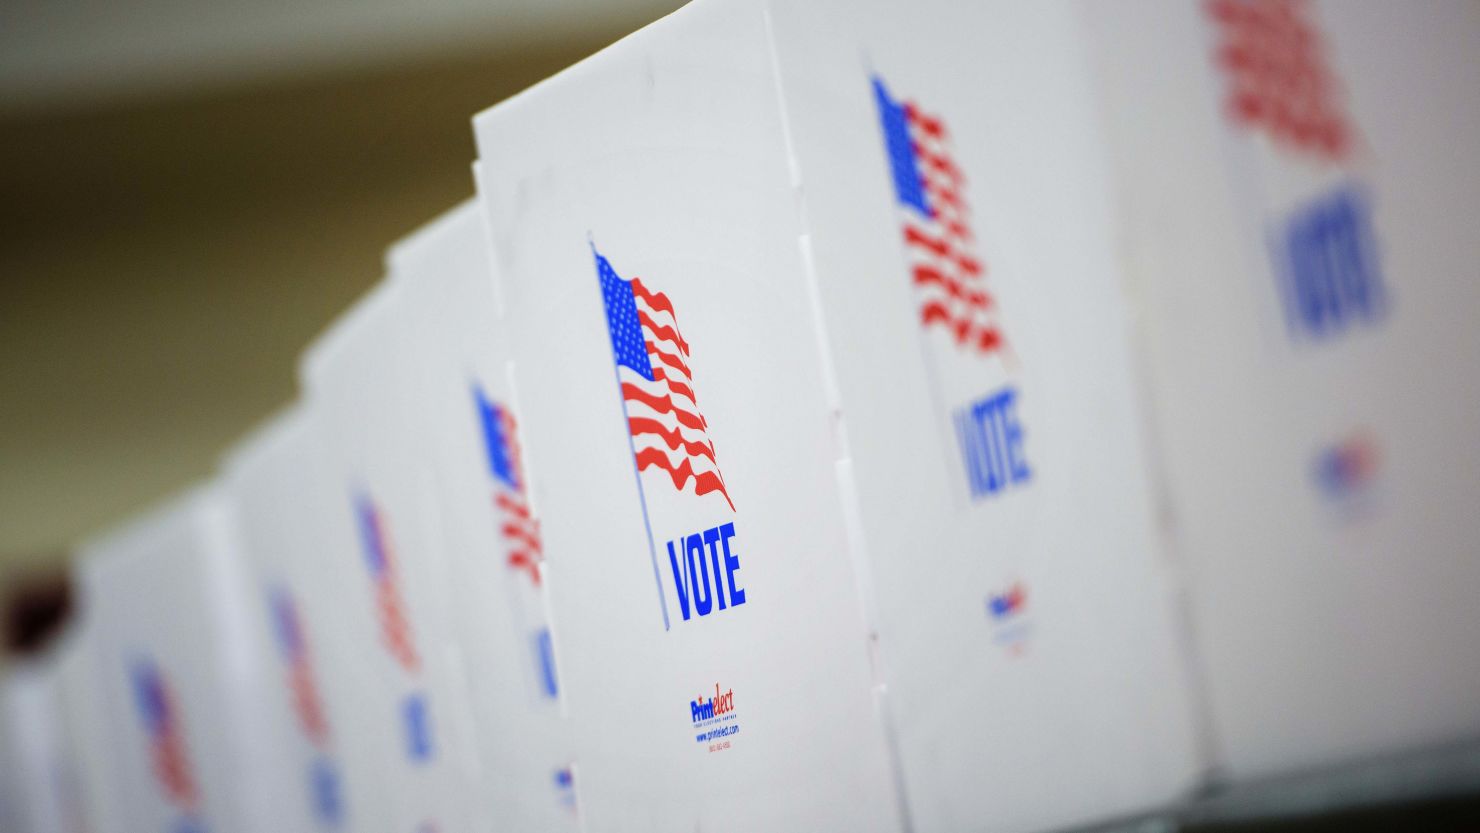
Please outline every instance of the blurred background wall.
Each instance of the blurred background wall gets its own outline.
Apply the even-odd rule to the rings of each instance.
[[[0,10],[0,550],[0,588],[60,564],[71,543],[207,474],[223,448],[293,395],[296,355],[310,338],[379,277],[385,245],[471,193],[471,115],[680,5],[676,0],[206,0],[9,0]]]

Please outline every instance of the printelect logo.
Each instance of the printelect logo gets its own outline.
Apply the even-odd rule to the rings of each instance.
[[[692,726],[700,730],[695,735],[695,742],[708,745],[708,752],[716,752],[730,748],[730,738],[740,730],[735,712],[733,689],[721,690],[720,684],[716,683],[712,697],[706,692],[689,703]]]
[[[1016,580],[1001,592],[989,593],[986,606],[990,617],[994,642],[1007,650],[1010,655],[1021,655],[1024,651],[1032,630],[1031,622],[1027,619],[1028,593],[1026,584],[1020,580]]]
[[[732,712],[734,708],[733,702],[733,689],[721,693],[718,685],[716,682],[714,696],[706,699],[703,695],[690,703],[692,720],[695,724]]]

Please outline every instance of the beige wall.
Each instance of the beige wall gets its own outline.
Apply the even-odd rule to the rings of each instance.
[[[596,37],[452,54],[374,70],[317,74],[237,89],[34,114],[0,112],[0,417],[0,583],[27,563],[55,563],[58,549],[209,473],[217,455],[239,435],[292,396],[296,354],[310,338],[378,278],[385,245],[471,193],[471,114],[590,52],[624,31],[618,28]]]

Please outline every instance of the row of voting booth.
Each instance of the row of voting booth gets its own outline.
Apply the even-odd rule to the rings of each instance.
[[[1157,812],[1202,791],[1450,743],[1480,734],[1479,449],[1472,432],[1480,355],[1480,240],[1473,223],[1480,190],[1480,14],[1472,3],[1350,4],[1288,0],[976,3],[924,0],[700,0],[475,118],[477,195],[389,249],[385,280],[306,349],[299,400],[226,452],[214,479],[80,547],[80,614],[61,645],[5,682],[5,783],[16,830],[235,833],[242,831],[1048,831]]]

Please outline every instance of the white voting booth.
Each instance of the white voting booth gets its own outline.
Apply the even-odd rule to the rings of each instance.
[[[0,685],[0,784],[4,789],[4,812],[0,814],[3,829],[39,833],[124,833],[132,829],[121,796],[120,768],[130,764],[118,755],[107,721],[111,718],[97,676],[94,620],[82,609],[66,633],[41,654],[12,667]]]
[[[475,119],[485,200],[515,340],[515,373],[536,459],[535,494],[552,548],[552,600],[569,668],[582,797],[598,830],[638,817],[743,827],[764,816],[721,811],[741,792],[731,770],[762,783],[803,754],[827,761],[829,737],[809,728],[803,747],[777,745],[754,721],[807,720],[816,704],[787,698],[745,707],[746,690],[734,685],[735,722],[745,724],[727,751],[653,749],[642,767],[618,764],[673,733],[662,687],[682,691],[689,650],[715,672],[723,701],[735,673],[750,687],[811,690],[818,649],[845,657],[869,642],[910,817],[917,829],[1037,830],[1133,812],[1175,799],[1198,778],[1188,691],[1177,651],[1170,584],[1157,541],[1108,209],[1110,179],[1099,146],[1086,51],[1069,4],[992,7],[710,2],[684,10]],[[883,794],[853,751],[847,770],[822,762],[784,780],[789,791],[744,810],[787,822],[846,818],[813,809],[845,773]],[[789,632],[759,600],[806,608],[860,582],[869,621],[844,597],[810,615],[817,632]],[[745,606],[732,601],[721,559],[687,545],[715,528],[726,546],[724,521],[735,534]],[[669,767],[701,780],[704,803],[685,818]],[[876,742],[883,721],[858,713],[843,746]],[[610,708],[642,708],[623,732],[609,725]],[[1048,88],[1027,95],[1014,79],[1025,71]],[[649,682],[623,694],[620,670]],[[825,530],[837,536],[826,551],[810,541]],[[753,644],[750,664],[726,654]],[[604,698],[582,701],[599,678]],[[648,805],[633,795],[664,786]],[[851,680],[832,670],[829,691]],[[612,553],[633,564],[619,577]]]
[[[300,364],[306,402],[322,426],[321,441],[328,463],[330,503],[322,511],[342,511],[354,519],[356,535],[351,544],[358,560],[356,572],[342,577],[347,586],[360,589],[356,601],[374,611],[377,634],[360,650],[372,660],[377,686],[370,692],[381,719],[397,739],[391,784],[391,830],[454,830],[482,828],[483,803],[478,797],[479,765],[461,646],[456,629],[445,535],[441,531],[435,476],[424,451],[426,440],[413,430],[412,411],[416,406],[402,363],[406,359],[405,318],[396,285],[382,282],[311,345]]]
[[[1477,381],[1480,243],[1472,222],[1480,174],[1471,156],[1480,142],[1480,18],[1472,4],[1264,4],[1155,2],[1082,5],[1096,48],[1096,71],[1119,181],[1114,211],[1139,316],[1161,471],[1174,523],[1168,540],[1189,581],[1196,665],[1206,682],[1219,766],[1234,782],[1316,768],[1475,736],[1480,730],[1480,623],[1471,600],[1480,577],[1474,542],[1479,534],[1480,446],[1471,436]]]
[[[287,800],[302,810],[303,829],[349,829],[359,831],[393,831],[392,801],[404,782],[398,771],[403,741],[390,686],[378,676],[376,660],[382,633],[373,602],[377,590],[366,574],[353,512],[337,504],[326,466],[322,428],[314,412],[295,405],[246,437],[224,460],[220,480],[235,504],[236,526],[248,595],[262,609],[273,647],[264,696],[290,728],[284,735],[285,765],[295,785]]]
[[[514,352],[514,375],[546,553],[550,598],[576,756],[575,780],[586,830],[899,829],[899,819],[881,724],[872,698],[868,646],[851,558],[814,320],[798,250],[784,134],[761,7],[710,2],[673,15],[476,118],[481,182]]]
[[[84,833],[91,830],[79,762],[62,694],[61,670],[57,656],[49,655],[10,669],[0,684],[0,788],[3,792],[3,810],[0,814],[5,829],[35,833]]]
[[[418,452],[432,466],[449,570],[454,576],[451,599],[466,668],[482,776],[477,795],[494,829],[555,831],[578,829],[570,746],[560,702],[562,692],[555,652],[556,639],[545,597],[546,580],[539,522],[528,499],[531,468],[524,461],[504,323],[492,275],[486,228],[479,203],[468,201],[393,247],[387,258],[389,274],[400,295],[406,331],[405,358],[412,432],[419,439]]]
[[[112,759],[103,788],[116,803],[104,825],[116,830],[239,831],[301,827],[280,752],[285,729],[268,709],[267,636],[249,607],[233,532],[230,503],[218,488],[208,485],[197,488],[82,547],[77,572],[92,690],[101,711],[106,740],[102,747]]]
[[[1109,169],[1083,34],[1071,3],[771,2],[769,9],[792,164],[789,174],[801,211],[796,241],[818,298],[843,446],[839,468],[857,494],[859,524],[905,792],[918,830],[1042,830],[1124,815],[1169,803],[1192,789],[1203,765],[1195,753],[1190,688],[1177,639],[1173,574],[1159,547],[1138,383],[1132,372],[1122,271],[1116,258]]]
[[[90,833],[112,833],[125,830],[120,793],[121,785],[115,769],[122,764],[115,754],[107,721],[109,717],[98,681],[98,670],[95,658],[95,628],[92,617],[85,608],[76,612],[70,631],[55,647],[56,677],[55,689],[64,725],[64,740],[71,745],[70,764],[81,806],[81,829]]]

